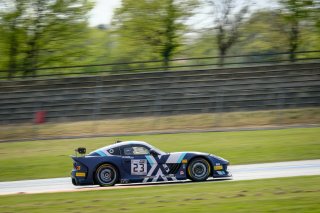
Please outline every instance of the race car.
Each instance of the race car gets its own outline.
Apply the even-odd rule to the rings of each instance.
[[[178,152],[166,153],[145,142],[139,141],[129,141],[119,142],[119,141],[114,144],[100,148],[86,155],[86,148],[80,148],[76,149],[76,156],[71,156],[73,160],[73,169],[71,173],[71,177],[73,185],[89,185],[112,186],[118,183],[126,184],[131,183],[145,183],[161,181],[173,181],[190,179],[193,181],[206,181],[209,177],[218,178],[228,178],[232,176],[228,169],[229,162],[222,158],[211,154],[198,152]],[[83,154],[77,157],[77,153]]]

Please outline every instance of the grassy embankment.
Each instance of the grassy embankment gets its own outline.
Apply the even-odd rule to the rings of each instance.
[[[320,128],[298,128],[296,129],[270,130],[231,132],[219,132],[197,133],[150,135],[133,136],[119,137],[91,138],[60,140],[53,140],[22,142],[16,142],[0,143],[0,181],[42,178],[59,177],[69,176],[72,165],[69,155],[73,153],[74,148],[81,146],[87,147],[88,152],[112,143],[117,140],[141,140],[146,141],[159,148],[167,152],[178,151],[196,151],[212,153],[223,157],[229,160],[233,164],[244,164],[268,162],[313,159],[319,158],[320,154]]]
[[[320,108],[301,108],[297,109],[276,110],[264,111],[237,112],[223,113],[213,113],[193,114],[169,116],[160,116],[120,119],[109,119],[93,121],[66,122],[48,123],[40,125],[34,125],[30,122],[25,124],[0,125],[0,140],[35,138],[57,137],[66,136],[82,136],[100,134],[119,134],[140,132],[157,131],[194,130],[225,128],[268,126],[307,124],[320,124]]]
[[[0,208],[2,213],[25,212],[44,212],[48,213],[53,212],[84,212],[88,213],[93,212],[199,212],[286,212],[298,212],[311,213],[320,212],[320,176],[311,176],[307,177],[297,177],[247,181],[229,182],[209,182],[186,184],[170,185],[166,185],[143,188],[134,188],[114,190],[106,190],[79,192],[46,194],[1,196],[0,203]]]

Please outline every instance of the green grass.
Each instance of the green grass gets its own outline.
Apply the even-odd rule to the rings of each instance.
[[[84,212],[88,213],[93,212],[171,212],[245,212],[320,212],[320,176],[309,176],[307,177],[298,177],[232,182],[228,181],[220,182],[209,182],[186,184],[156,186],[144,188],[136,188],[65,193],[25,195],[19,195],[1,196],[0,203],[0,208],[3,213],[16,212],[30,212],[34,213],[41,212],[64,212],[77,213]]]
[[[89,152],[93,150],[112,143],[117,140],[141,140],[146,141],[159,148],[167,152],[178,151],[196,151],[212,153],[223,157],[229,160],[233,164],[242,164],[283,161],[313,159],[319,158],[320,154],[320,128],[298,128],[296,129],[254,131],[226,132],[195,133],[177,134],[149,135],[118,137],[113,137],[82,139],[36,141],[24,142],[20,142],[0,143],[0,181],[41,178],[60,177],[69,176],[72,166],[72,162],[69,156],[73,154],[76,147],[82,146],[86,147]]]

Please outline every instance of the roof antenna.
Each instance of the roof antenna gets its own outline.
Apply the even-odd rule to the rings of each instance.
[[[117,140],[116,143],[118,143],[123,142],[121,140]]]

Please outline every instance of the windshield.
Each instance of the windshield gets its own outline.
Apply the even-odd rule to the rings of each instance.
[[[161,155],[165,155],[166,153],[159,149],[149,144],[150,148],[152,149]]]

